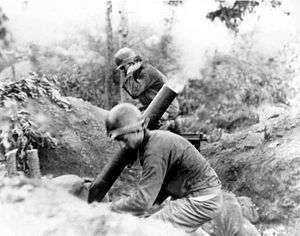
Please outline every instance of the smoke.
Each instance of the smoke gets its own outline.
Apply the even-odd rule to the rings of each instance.
[[[95,40],[105,41],[106,11],[106,1],[92,0],[2,0],[0,6],[9,18],[9,29],[13,36],[18,51],[25,54],[29,52],[29,46],[32,44],[38,45],[40,49],[48,49],[62,55],[70,56],[79,63],[83,63],[89,61],[93,61],[103,63],[103,58],[98,54],[93,53],[89,48],[86,36],[89,35]],[[129,30],[130,33],[143,28],[155,33],[152,38],[159,38],[164,29],[164,20],[170,13],[170,9],[161,1],[118,0],[112,0],[112,23],[114,31],[117,32],[119,26],[120,18],[119,10],[123,10],[127,11]]]
[[[58,44],[67,39],[75,39],[81,36],[78,34],[82,31],[87,32],[96,37],[104,37],[106,10],[106,1],[92,0],[26,0],[2,0],[0,5],[10,20],[10,28],[17,43],[25,45],[29,43],[33,43],[42,46],[50,46]],[[170,13],[163,1],[149,1],[127,0],[112,0],[113,7],[112,16],[113,28],[117,30],[119,21],[119,10],[125,8],[128,13],[128,18],[129,27],[137,25],[147,27],[161,31],[162,20]]]
[[[275,54],[279,51],[283,49],[288,43],[293,43],[299,35],[299,29],[297,29],[298,26],[296,22],[295,13],[292,9],[288,10],[285,5],[279,8],[272,8],[266,3],[261,5],[256,9],[255,13],[247,15],[244,20],[240,26],[240,34],[244,34],[251,33],[253,34],[252,40],[256,50],[261,53],[267,55],[271,56]]]
[[[240,27],[240,35],[251,34],[252,51],[266,58],[275,58],[285,64],[287,69],[294,72],[294,77],[291,82],[291,86],[298,90],[300,89],[300,59],[300,26],[298,22],[300,21],[300,2],[292,0],[283,0],[281,6],[277,8],[273,8],[267,3],[261,3],[254,13],[246,16]],[[286,73],[286,71],[282,71],[282,73]]]
[[[115,9],[122,9],[122,3],[126,4],[125,10],[127,10],[128,24],[131,29],[137,26],[140,27],[145,27],[149,29],[154,31],[156,35],[162,34],[164,29],[165,29],[164,24],[164,20],[169,17],[172,13],[170,7],[162,1],[158,0],[151,1],[139,0],[114,0]],[[118,16],[115,16],[115,21],[117,21]]]
[[[292,45],[299,37],[299,23],[300,4],[296,1],[283,1],[282,6],[277,8],[272,8],[270,4],[261,2],[259,6],[255,8],[254,12],[246,15],[239,28],[239,34],[236,36],[225,27],[225,24],[217,19],[213,22],[206,18],[206,14],[219,8],[215,1],[205,2],[194,0],[189,0],[178,13],[178,21],[174,31],[174,35],[176,42],[180,49],[181,55],[181,60],[184,70],[184,74],[188,77],[195,77],[199,78],[199,71],[204,65],[207,59],[217,51],[226,54],[233,50],[237,42],[240,41],[243,35],[251,36],[251,42],[253,49],[263,55],[273,57],[283,50],[288,44]],[[227,1],[225,2],[229,7],[235,2],[233,1]]]
[[[10,19],[10,29],[18,45],[26,45],[29,43],[33,43],[42,46],[51,46],[59,43],[68,38],[78,37],[78,32],[82,30],[87,30],[93,32],[97,31],[104,23],[104,19],[100,16],[104,16],[104,1],[97,1],[89,0],[85,1],[75,0],[70,1],[46,0],[41,1],[37,0],[20,1],[16,0],[4,0],[1,4],[4,11]]]
[[[216,10],[218,6],[215,1],[203,1],[191,0],[186,2],[181,9],[179,9],[177,16],[177,22],[174,28],[173,34],[174,36],[176,46],[177,45],[180,52],[181,63],[183,70],[182,71],[184,78],[199,77],[199,71],[206,61],[208,57],[212,55],[217,51],[224,52],[224,53],[229,51],[233,42],[233,35],[220,21],[213,22],[205,16],[210,12]]]

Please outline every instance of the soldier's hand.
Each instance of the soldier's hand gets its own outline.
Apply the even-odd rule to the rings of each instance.
[[[97,196],[99,195],[100,191],[96,184],[94,183],[92,183],[89,189],[88,196],[88,203],[91,203],[96,200]]]

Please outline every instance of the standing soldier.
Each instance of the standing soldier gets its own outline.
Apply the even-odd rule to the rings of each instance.
[[[137,99],[139,102],[139,108],[141,111],[145,110],[154,98],[158,92],[162,87],[166,81],[166,76],[159,71],[148,63],[142,60],[141,56],[137,54],[130,48],[125,47],[119,50],[118,50],[114,57],[117,68],[125,75],[125,79],[122,87],[133,99]],[[179,128],[177,123],[175,120],[178,115],[179,111],[179,105],[177,99],[175,99],[163,116],[159,124],[156,125],[155,129],[161,128],[162,129],[168,129],[177,132]]]
[[[171,223],[176,227],[182,228],[187,232],[194,232],[204,223],[215,217],[219,210],[221,205],[221,184],[217,175],[205,159],[194,146],[185,139],[178,135],[168,131],[160,130],[150,131],[145,128],[147,125],[140,112],[134,105],[126,103],[118,105],[111,109],[106,119],[106,127],[108,135],[113,139],[124,143],[126,148],[137,150],[138,155],[137,157],[143,169],[142,175],[137,189],[135,193],[129,197],[121,199],[111,204],[111,209],[118,212],[127,212],[137,215],[143,215],[155,204],[161,204],[166,198],[171,197],[171,201],[169,201],[158,211],[149,217]]]

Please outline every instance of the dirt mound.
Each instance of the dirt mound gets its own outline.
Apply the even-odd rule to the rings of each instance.
[[[259,216],[259,221],[264,224],[277,225],[281,224],[294,226],[299,225],[300,191],[299,185],[300,181],[300,115],[291,117],[287,114],[274,115],[244,131],[232,134],[223,134],[219,142],[211,143],[202,146],[201,153],[208,159],[219,175],[225,188],[233,192],[239,196],[247,196],[251,198],[258,208]],[[294,232],[287,235],[297,235]]]
[[[175,229],[170,225],[155,221],[144,220],[128,215],[122,215],[114,213],[108,210],[108,204],[89,205],[83,201],[70,195],[65,191],[56,187],[49,179],[45,179],[41,182],[35,181],[20,177],[10,179],[4,178],[0,178],[0,210],[6,214],[0,214],[0,226],[2,235],[105,235],[109,236],[120,235],[139,235],[143,236],[158,235],[186,235],[179,230]]]
[[[69,174],[76,174],[80,176],[95,176],[101,169],[109,158],[114,154],[118,147],[107,139],[104,127],[104,119],[106,111],[80,99],[60,96],[58,90],[44,77],[39,77],[33,74],[27,78],[5,85],[0,90],[1,150],[2,154],[12,149],[17,148],[20,153],[30,147],[38,149],[42,174],[50,174],[54,175]]]
[[[223,203],[220,211],[218,215],[211,221],[202,226],[202,227],[195,232],[197,236],[203,235],[219,236],[224,235],[249,236],[258,236],[260,235],[256,228],[252,223],[258,223],[258,214],[255,206],[252,202],[250,198],[246,197],[237,197],[232,193],[227,192],[223,190]],[[84,179],[79,177],[75,175],[64,175],[51,179],[51,182],[60,187],[69,193],[87,202],[87,196],[88,184]],[[209,234],[205,233],[208,232]]]
[[[59,235],[64,232],[74,235],[86,233],[93,235],[99,234],[104,235],[147,235],[151,233],[158,235],[165,233],[171,233],[177,235],[185,235],[181,232],[174,229],[169,225],[147,219],[136,218],[128,215],[121,215],[113,213],[108,210],[108,204],[101,203],[90,205],[86,204],[87,193],[84,179],[74,175],[63,175],[55,178],[49,178],[45,177],[40,181],[25,178],[22,176],[11,178],[0,178],[0,210],[6,210],[7,214],[4,218],[3,225],[4,232],[10,233],[19,234],[25,230],[26,234],[30,232],[36,232],[39,234]],[[204,231],[198,229],[195,235],[207,235],[205,231],[209,232],[209,235],[215,236],[225,235],[256,236],[260,235],[256,229],[251,223],[257,222],[257,213],[255,207],[249,198],[243,197],[236,197],[233,193],[223,192],[224,203],[220,212],[217,217],[203,226]],[[21,214],[23,218],[17,223],[22,225],[17,230],[13,227],[9,217],[14,217],[14,214]],[[30,227],[24,229],[23,225],[28,221],[31,221]]]
[[[240,236],[259,236],[260,234],[256,228],[252,223],[257,223],[258,217],[255,207],[250,198],[244,197],[237,197],[232,193],[227,192],[223,190],[223,203],[220,211],[218,215],[210,222],[206,223],[203,227],[211,236],[227,236],[231,235]]]
[[[24,151],[31,148],[38,149],[42,174],[50,174],[57,176],[64,174],[73,174],[86,177],[94,177],[118,149],[118,145],[107,139],[105,132],[103,120],[107,111],[101,109],[79,99],[67,97],[62,97],[52,84],[46,78],[33,75],[25,79],[0,87],[0,130],[1,140],[0,151],[3,159],[3,154],[13,149],[18,149],[19,159]],[[254,223],[259,222],[262,231],[269,226],[283,227],[277,231],[282,232],[287,231],[289,235],[293,235],[295,231],[288,231],[286,227],[294,228],[299,224],[300,180],[300,116],[292,117],[285,113],[269,115],[259,123],[239,132],[222,134],[220,141],[206,144],[201,146],[201,153],[207,158],[218,173],[225,189],[233,192],[238,196],[246,196],[252,199],[258,209],[259,216],[252,215],[247,221]],[[111,199],[121,194],[126,194],[137,185],[137,174],[141,170],[136,166],[132,169],[126,169],[110,192]],[[83,210],[88,206],[84,203]],[[27,220],[25,216],[23,224]]]

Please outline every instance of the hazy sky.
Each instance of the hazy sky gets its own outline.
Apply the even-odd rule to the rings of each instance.
[[[26,5],[23,0],[0,0],[0,5],[3,9],[10,19],[10,26],[18,44],[25,44],[29,42],[33,42],[45,46],[50,46],[54,44],[58,44],[62,39],[79,37],[78,32],[83,30],[88,32],[95,37],[99,37],[104,36],[103,31],[105,24],[105,0],[27,0],[28,4]],[[205,62],[204,55],[213,53],[217,50],[223,52],[229,51],[236,39],[232,33],[219,21],[212,22],[205,17],[208,12],[218,8],[218,4],[213,0],[186,0],[184,6],[179,8],[176,13],[176,23],[172,32],[177,46],[182,55],[181,59],[185,69],[192,76],[198,72],[200,66]],[[256,9],[256,14],[252,14],[246,17],[240,28],[241,32],[245,34],[252,32],[254,41],[258,51],[268,54],[273,54],[287,42],[299,37],[300,17],[300,1],[294,0],[284,0],[283,9],[273,9],[262,6]],[[117,29],[119,16],[118,11],[125,1],[129,19],[129,34],[131,29],[137,25],[146,27],[152,29],[155,35],[160,35],[164,29],[163,18],[171,14],[170,8],[161,0],[113,0],[113,28]],[[289,16],[282,12],[292,12]],[[230,0],[228,4],[235,2]]]

